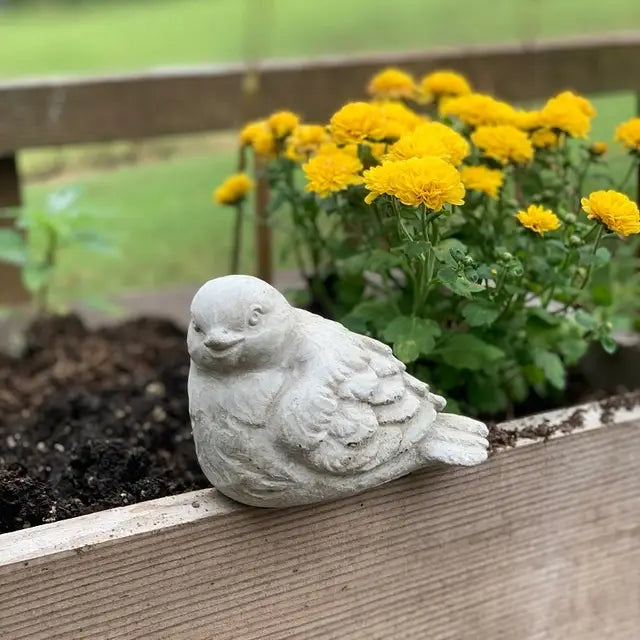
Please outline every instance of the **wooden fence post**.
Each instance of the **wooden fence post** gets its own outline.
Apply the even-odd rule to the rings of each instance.
[[[21,202],[21,192],[16,153],[0,154],[0,209],[19,206]],[[15,266],[0,262],[0,305],[12,305],[26,302],[30,298],[23,284],[20,268]],[[13,226],[13,220],[9,217],[0,216],[0,228]]]

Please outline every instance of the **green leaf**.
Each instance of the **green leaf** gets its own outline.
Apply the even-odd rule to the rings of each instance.
[[[471,282],[463,276],[458,275],[454,269],[450,267],[443,267],[437,271],[437,279],[447,288],[458,295],[467,298],[472,298],[472,293],[476,293],[484,290],[485,286]]]
[[[439,261],[449,266],[455,267],[458,261],[455,256],[460,256],[466,254],[468,248],[461,242],[453,237],[442,241],[434,248],[434,253]]]
[[[488,343],[469,333],[454,333],[446,336],[444,340],[438,345],[436,352],[445,363],[458,369],[480,370],[499,359],[504,357],[504,351]]]
[[[0,261],[20,266],[24,265],[27,259],[27,247],[24,239],[22,235],[12,229],[5,228],[0,230]]]
[[[47,283],[51,275],[51,269],[46,267],[38,266],[32,265],[34,266],[28,266],[22,270],[22,276],[25,287],[32,293],[40,291]]]
[[[431,244],[425,241],[410,241],[412,242],[407,242],[401,247],[405,254],[409,259],[416,259],[421,257],[427,254],[431,247]]]
[[[438,324],[432,320],[405,316],[400,316],[393,319],[382,331],[382,335],[385,341],[393,344],[394,352],[398,358],[407,363],[415,361],[421,355],[429,355],[435,346],[435,339],[442,333]]]
[[[476,376],[474,376],[469,383],[468,388],[468,400],[479,413],[496,413],[506,408],[508,404],[508,397],[504,390],[498,385],[494,379]]]
[[[618,345],[614,338],[608,334],[607,336],[603,336],[600,340],[600,343],[602,347],[608,354],[612,354],[616,352]]]
[[[462,309],[462,315],[472,327],[491,325],[495,321],[499,314],[499,309],[491,306],[485,303],[477,302],[469,302]]]
[[[570,365],[577,363],[587,351],[588,343],[586,340],[578,338],[568,338],[558,342],[558,347],[566,363]]]
[[[341,320],[350,330],[361,333],[367,333],[371,325],[378,332],[382,331],[396,316],[392,305],[390,305],[388,300],[365,300],[357,305],[348,313]]]
[[[584,328],[589,331],[593,331],[597,328],[597,323],[594,317],[590,314],[582,310],[577,310],[574,315],[574,318],[578,324]]]
[[[341,261],[340,265],[342,273],[349,275],[361,274],[365,271],[371,271],[378,272],[398,266],[402,261],[400,257],[379,249],[353,255]]]
[[[536,366],[540,368],[548,382],[557,389],[564,389],[565,385],[565,367],[560,357],[555,353],[545,350],[536,350],[533,354],[533,359]]]

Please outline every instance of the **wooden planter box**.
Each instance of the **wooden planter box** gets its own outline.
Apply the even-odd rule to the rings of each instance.
[[[0,638],[8,640],[183,638],[224,640],[273,639],[421,640],[638,639],[640,621],[640,409],[630,401],[624,404],[610,402],[557,411],[502,425],[521,433],[515,447],[501,450],[479,468],[433,470],[415,474],[365,494],[330,504],[283,510],[261,510],[237,505],[210,489],[111,510],[0,536]],[[526,434],[557,429],[546,442],[529,440]]]

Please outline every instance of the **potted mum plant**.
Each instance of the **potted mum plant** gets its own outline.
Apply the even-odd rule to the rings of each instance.
[[[91,416],[93,422],[119,437],[124,423],[141,433],[119,476],[125,498],[134,504],[57,522],[55,512],[41,517],[51,524],[0,535],[0,636],[13,638],[62,637],[363,637],[425,637],[427,623],[433,637],[510,637],[605,637],[637,630],[637,511],[638,480],[632,461],[640,453],[638,392],[569,407],[592,396],[574,388],[575,367],[592,343],[611,353],[616,347],[613,329],[620,319],[612,277],[635,259],[622,260],[632,236],[640,231],[638,208],[608,174],[598,178],[592,168],[605,169],[606,145],[585,140],[595,110],[585,98],[568,91],[551,98],[538,110],[520,110],[492,96],[474,93],[465,78],[449,70],[428,74],[419,83],[401,70],[387,69],[369,82],[371,101],[346,104],[324,124],[306,124],[290,111],[278,112],[241,130],[241,170],[215,192],[216,201],[236,209],[236,240],[239,247],[242,209],[255,179],[269,182],[271,223],[287,229],[291,250],[307,282],[306,304],[355,330],[387,342],[411,371],[447,397],[449,408],[492,419],[491,440],[495,455],[479,469],[431,470],[332,505],[259,512],[233,503],[209,488],[182,494],[183,489],[204,487],[184,452],[189,446],[185,399],[186,362],[177,355],[177,335],[156,326],[154,349],[142,349],[140,326],[116,364],[126,386],[140,388],[125,408],[114,403],[123,389],[113,389]],[[100,480],[100,468],[117,458],[116,446],[76,451],[69,470],[50,465],[64,482],[79,489],[79,505],[61,517],[94,510],[82,500]],[[640,142],[640,119],[623,124],[616,133],[636,167]],[[86,423],[87,396],[73,396],[74,417],[52,405],[62,430]],[[173,368],[154,372],[152,353],[176,349]],[[173,430],[150,461],[143,448],[154,448],[164,427]],[[256,177],[245,174],[246,154],[255,155]],[[522,418],[555,403],[560,409]],[[17,503],[0,494],[2,509]],[[160,493],[178,494],[144,502]],[[105,352],[99,339],[93,350]]]

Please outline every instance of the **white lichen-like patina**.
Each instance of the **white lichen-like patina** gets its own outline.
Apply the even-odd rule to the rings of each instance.
[[[475,465],[487,458],[487,427],[474,419],[439,412],[446,406],[443,398],[430,392],[428,386],[408,374],[388,346],[368,337],[351,332],[340,324],[293,307],[271,285],[251,276],[232,275],[208,281],[194,296],[187,342],[192,363],[189,378],[190,412],[199,463],[210,482],[222,493],[245,504],[264,507],[281,507],[335,499],[379,485],[433,463]]]

